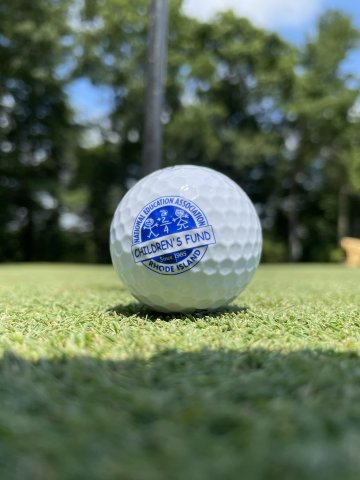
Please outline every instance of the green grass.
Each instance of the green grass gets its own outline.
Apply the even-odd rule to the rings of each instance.
[[[49,480],[58,479],[91,480],[276,479],[358,480],[360,476],[360,270],[349,270],[339,266],[262,266],[247,291],[226,312],[198,315],[157,315],[139,306],[121,286],[110,267],[33,265],[0,266],[0,345],[2,352],[0,367],[0,478],[6,480]]]

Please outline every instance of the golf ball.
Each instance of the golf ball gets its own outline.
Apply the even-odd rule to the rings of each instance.
[[[145,177],[127,192],[116,209],[111,226],[110,237],[110,248],[113,265],[121,280],[136,299],[156,310],[166,312],[177,312],[219,308],[229,303],[243,291],[251,279],[259,263],[262,245],[261,226],[254,206],[242,189],[226,176],[209,168],[185,165],[161,169]]]

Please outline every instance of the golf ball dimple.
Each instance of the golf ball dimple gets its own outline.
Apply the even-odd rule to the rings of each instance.
[[[216,308],[226,305],[242,292],[252,278],[260,259],[262,244],[261,226],[254,206],[241,188],[226,176],[208,168],[186,165],[162,169],[147,176],[130,189],[118,206],[112,222],[110,236],[110,250],[114,268],[122,281],[136,299],[158,311],[177,312]]]

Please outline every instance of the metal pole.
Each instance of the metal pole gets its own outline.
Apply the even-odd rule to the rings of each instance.
[[[142,174],[145,175],[154,171],[161,167],[162,149],[162,126],[161,117],[163,105],[166,71],[167,43],[168,5],[168,0],[151,0],[148,40],[148,51],[146,87],[145,112],[144,136],[142,158]]]

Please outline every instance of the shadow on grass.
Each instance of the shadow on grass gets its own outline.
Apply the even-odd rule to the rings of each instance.
[[[137,302],[133,302],[126,304],[119,304],[113,307],[108,308],[106,312],[115,314],[122,317],[131,317],[140,314],[143,320],[152,322],[157,320],[170,321],[176,319],[183,318],[190,319],[194,321],[201,319],[205,317],[217,318],[225,314],[231,313],[236,314],[242,313],[243,314],[248,312],[248,306],[235,306],[231,305],[214,310],[201,310],[190,313],[169,313],[157,312],[146,306]]]
[[[116,360],[102,360],[91,357],[64,357],[30,362],[8,352],[0,362],[0,395],[0,479],[100,479],[232,479],[311,479],[342,480],[360,478],[360,359],[357,353],[301,350],[285,354],[259,349],[242,351],[204,350],[192,353],[165,351],[148,359]]]

